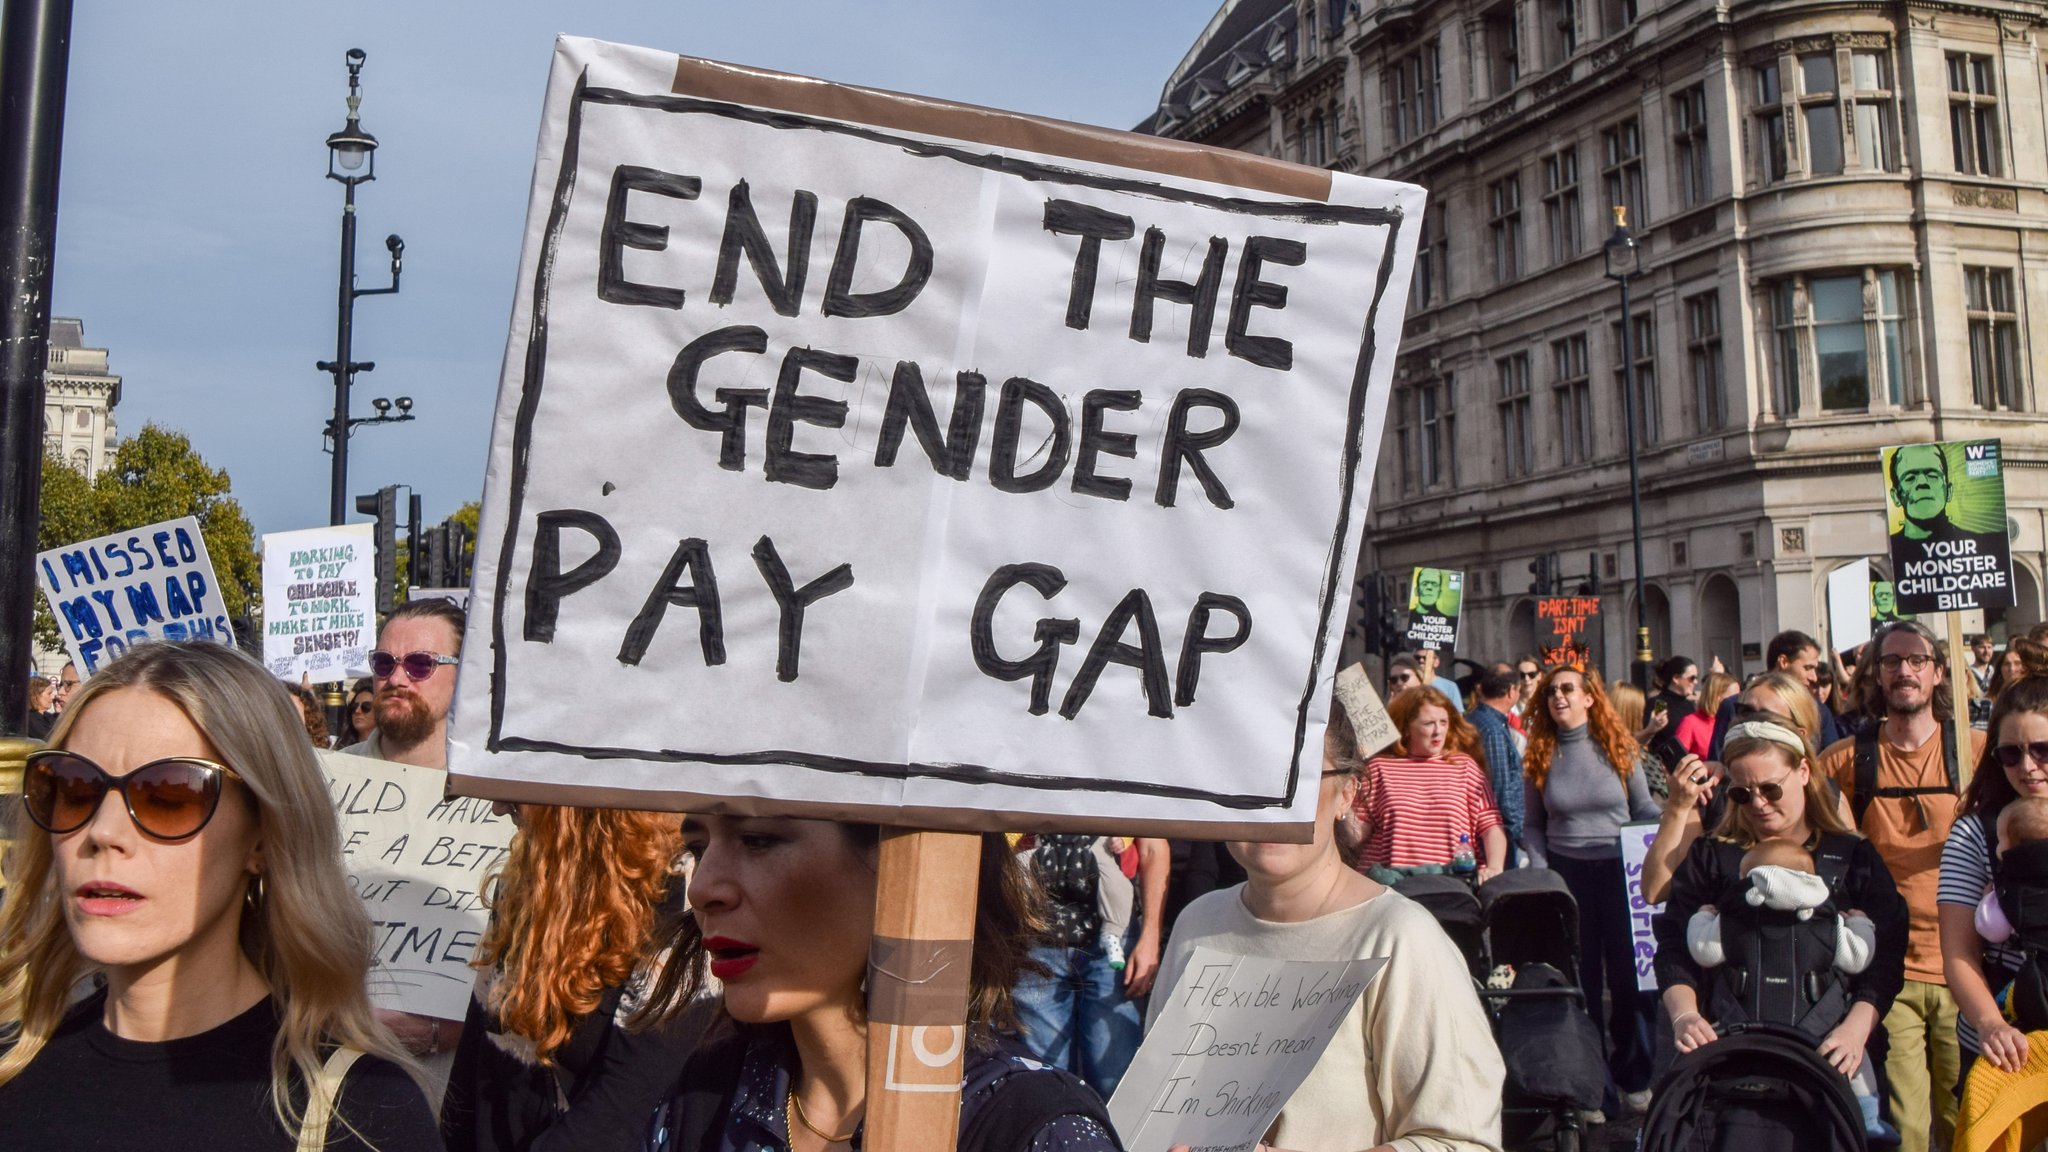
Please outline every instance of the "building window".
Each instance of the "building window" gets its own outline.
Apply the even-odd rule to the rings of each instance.
[[[1800,373],[1810,372],[1816,381],[1822,410],[1865,410],[1872,404],[1873,381],[1881,381],[1892,404],[1904,403],[1904,371],[1901,299],[1897,273],[1887,270],[1866,270],[1860,273],[1787,278],[1774,286],[1773,312],[1777,331],[1775,346],[1776,389],[1781,412],[1795,415],[1800,409]]]
[[[1576,51],[1578,44],[1577,0],[1541,0],[1539,17],[1542,22],[1542,37],[1545,47],[1545,67],[1554,68],[1566,63]]]
[[[2017,314],[2012,270],[2003,268],[1965,267],[1965,281],[1971,364],[1975,399],[1980,408],[2009,410],[2022,408]]]
[[[1420,479],[1424,490],[1456,485],[1456,421],[1454,380],[1448,375],[1441,379],[1425,383],[1417,388],[1420,423]]]
[[[1519,32],[1515,5],[1511,0],[1488,11],[1483,18],[1483,49],[1486,55],[1484,73],[1489,80],[1488,95],[1494,97],[1508,93],[1520,79]]]
[[[1303,33],[1303,55],[1310,58],[1318,53],[1318,43],[1320,39],[1317,7],[1313,2],[1301,9],[1300,20]]]
[[[1898,168],[1893,126],[1894,95],[1889,83],[1888,58],[1883,51],[1825,52],[1779,57],[1756,68],[1759,164],[1767,183],[1799,177],[1841,174],[1852,165],[1864,171],[1892,171]],[[1845,141],[1843,124],[1850,124],[1854,136]],[[1840,65],[1847,62],[1846,84]]]
[[[1313,166],[1323,166],[1329,162],[1330,123],[1323,110],[1318,110],[1301,123],[1299,139],[1299,158],[1301,163]]]
[[[1504,479],[1530,475],[1534,466],[1534,435],[1530,407],[1530,376],[1527,354],[1516,354],[1496,361],[1500,397],[1498,403],[1500,417],[1504,473]]]
[[[1953,52],[1946,55],[1954,165],[1959,174],[1996,177],[2003,175],[2001,138],[1998,127],[1997,86],[1993,62],[1990,56]]]
[[[1758,137],[1761,154],[1760,163],[1766,182],[1778,182],[1791,176],[1788,123],[1783,103],[1779,65],[1775,60],[1757,67]]]
[[[1636,21],[1638,14],[1637,0],[1600,0],[1603,35],[1611,36],[1623,30]]]
[[[1604,180],[1609,205],[1625,206],[1627,210],[1626,224],[1639,232],[1649,223],[1644,188],[1641,136],[1639,122],[1632,118],[1603,131]]]
[[[1593,423],[1590,398],[1589,367],[1586,336],[1578,335],[1551,343],[1555,381],[1558,433],[1564,465],[1587,463],[1593,456]]]
[[[1408,143],[1438,126],[1442,109],[1440,54],[1438,41],[1432,39],[1420,49],[1392,62],[1387,72],[1388,106],[1391,110],[1393,139],[1396,146]]]
[[[1710,197],[1711,169],[1706,120],[1706,92],[1703,84],[1679,92],[1673,102],[1673,120],[1680,204],[1688,209],[1704,204]]]
[[[1892,142],[1894,137],[1892,113],[1894,98],[1888,76],[1888,58],[1880,51],[1857,51],[1850,54],[1851,72],[1851,88],[1848,97],[1852,104],[1852,119],[1856,152],[1855,161],[1864,171],[1896,171],[1898,167]]]
[[[1448,299],[1449,291],[1448,239],[1444,221],[1444,207],[1432,203],[1423,212],[1411,297],[1411,310],[1429,307]]]
[[[1582,213],[1580,200],[1578,154],[1575,145],[1545,157],[1543,161],[1544,183],[1544,204],[1551,263],[1561,264],[1577,255],[1582,247]]]
[[[1495,279],[1497,283],[1507,283],[1519,278],[1522,268],[1522,229],[1519,175],[1509,175],[1489,185],[1490,205],[1490,228]]]
[[[1698,432],[1709,432],[1726,427],[1727,409],[1718,293],[1711,291],[1684,299],[1688,346],[1688,367],[1691,380],[1693,409]]]
[[[1661,439],[1660,409],[1656,373],[1654,316],[1646,313],[1634,316],[1630,330],[1631,345],[1626,351],[1633,359],[1634,402],[1638,444],[1643,447],[1655,446]],[[1621,368],[1623,356],[1620,323],[1610,327],[1617,367],[1615,375],[1617,396],[1621,396],[1628,383]]]

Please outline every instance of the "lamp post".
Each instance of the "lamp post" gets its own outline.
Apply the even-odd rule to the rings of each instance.
[[[391,284],[385,288],[360,289],[355,286],[356,186],[374,180],[376,139],[360,127],[358,113],[360,101],[359,78],[367,53],[351,48],[344,56],[349,75],[348,114],[344,127],[326,138],[329,155],[328,177],[344,185],[345,199],[342,217],[336,359],[317,363],[317,369],[333,374],[335,390],[334,412],[324,431],[333,455],[330,498],[330,524],[345,523],[349,439],[356,427],[366,424],[401,422],[412,419],[410,399],[400,398],[401,416],[388,417],[389,402],[378,400],[378,417],[356,419],[350,417],[350,390],[355,372],[374,370],[374,362],[355,362],[351,360],[353,303],[358,297],[398,292],[404,243],[395,233],[385,241],[390,257]]]
[[[1638,243],[1627,228],[1626,205],[1614,205],[1615,228],[1603,248],[1605,276],[1619,283],[1621,308],[1620,345],[1629,473],[1636,615],[1636,652],[1630,676],[1638,688],[1648,692],[1650,666],[1653,659],[1646,613],[1641,497],[1635,379],[1633,374],[1632,317],[1629,300],[1629,281],[1640,272],[1641,252]]]

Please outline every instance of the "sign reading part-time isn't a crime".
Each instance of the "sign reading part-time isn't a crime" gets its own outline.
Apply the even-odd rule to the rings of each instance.
[[[451,759],[457,786],[503,797],[642,806],[811,807],[940,827],[1176,821],[1266,828],[1308,820],[1346,598],[1389,384],[1421,190],[1209,150],[755,72],[586,40],[562,39],[552,75],[492,454]]]

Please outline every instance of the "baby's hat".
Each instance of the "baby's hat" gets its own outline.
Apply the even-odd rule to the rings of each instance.
[[[1814,910],[1827,902],[1831,895],[1826,882],[1816,874],[1776,865],[1761,865],[1751,870],[1748,877],[1750,888],[1743,898],[1752,906],[1768,907],[1775,910],[1796,912],[1801,920],[1810,919]]]

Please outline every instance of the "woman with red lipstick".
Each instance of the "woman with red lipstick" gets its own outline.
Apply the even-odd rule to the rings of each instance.
[[[345,881],[333,804],[296,710],[262,666],[224,645],[161,642],[137,646],[93,675],[70,702],[45,749],[29,755],[21,803],[29,821],[11,854],[11,882],[0,911],[0,1019],[19,1022],[0,1039],[0,1151],[148,1146],[154,1152],[292,1149],[308,1130],[326,1130],[326,1150],[401,1152],[441,1149],[430,1110],[395,1039],[375,1022],[364,990],[373,941],[369,920]],[[72,996],[97,974],[105,985],[74,1005]]]
[[[1482,882],[1504,868],[1508,837],[1484,769],[1475,761],[1479,736],[1443,693],[1427,685],[1402,691],[1388,706],[1395,730],[1403,735],[1389,754],[1372,759],[1357,795],[1355,813],[1364,831],[1359,866],[1383,882],[1394,882],[1400,873],[1422,869],[1445,870],[1469,856]]]
[[[785,818],[704,815],[685,818],[684,848],[696,861],[688,892],[692,915],[684,918],[651,1000],[664,1020],[686,1010],[711,977],[721,982],[722,1017],[682,1070],[672,1095],[657,1111],[645,1146],[648,1152],[832,1152],[851,1147],[861,1130],[866,1082],[866,980],[874,930],[879,831],[874,826]],[[1029,949],[1044,930],[1043,910],[1002,835],[983,837],[969,992],[969,1019],[960,1123],[962,1149],[974,1147],[984,1121],[1027,1135],[1033,1152],[1109,1152],[1119,1147],[1098,1098],[1071,1075],[1032,1061],[1017,1040],[1012,989],[1029,964]]]

